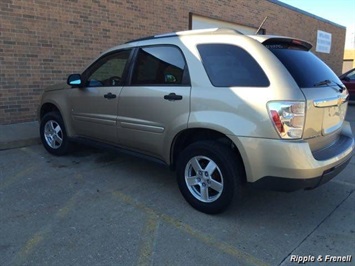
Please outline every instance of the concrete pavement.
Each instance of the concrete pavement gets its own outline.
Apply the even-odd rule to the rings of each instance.
[[[67,156],[51,156],[40,144],[27,147],[0,151],[0,265],[182,265],[186,266],[209,265],[276,265],[283,266],[304,264],[297,261],[323,259],[324,263],[313,262],[306,265],[353,265],[355,245],[355,170],[355,156],[343,172],[326,184],[314,190],[287,193],[246,189],[245,196],[239,201],[235,201],[226,212],[216,216],[206,215],[191,208],[179,193],[174,174],[165,166],[121,153],[99,150],[80,146]],[[326,261],[327,256],[353,257],[351,262],[337,263]]]
[[[36,120],[32,122],[21,123],[6,125],[0,125],[0,150],[4,150],[8,149],[19,148],[36,144],[40,143],[39,128],[39,124]]]

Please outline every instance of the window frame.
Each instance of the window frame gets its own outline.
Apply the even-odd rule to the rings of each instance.
[[[139,46],[134,48],[134,52],[132,54],[132,59],[131,59],[129,72],[127,76],[127,81],[126,86],[143,87],[190,87],[191,85],[191,81],[186,58],[183,52],[180,48],[179,46],[171,44],[152,44],[150,45],[145,45]],[[140,50],[146,48],[154,48],[156,47],[172,47],[177,49],[180,53],[185,64],[183,71],[182,79],[182,83],[180,84],[166,83],[168,84],[132,84],[133,77],[136,66],[139,53]]]
[[[97,59],[88,67],[83,71],[81,75],[83,83],[83,87],[89,87],[87,83],[88,83],[88,78],[97,70],[103,65],[102,62],[105,58],[111,57],[122,52],[128,51],[129,53],[124,69],[122,73],[121,82],[117,85],[114,86],[123,86],[127,83],[127,79],[129,70],[131,63],[134,49],[130,48],[123,48],[125,49],[120,49],[112,51],[109,52],[101,56]],[[103,87],[107,88],[108,87],[115,87],[113,86],[97,86],[98,88]]]

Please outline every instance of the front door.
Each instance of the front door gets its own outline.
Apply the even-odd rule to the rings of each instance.
[[[107,142],[111,142],[115,143],[117,140],[117,110],[119,95],[122,89],[123,77],[130,53],[129,49],[123,51],[115,52],[104,56],[98,60],[83,73],[82,78],[85,86],[81,88],[76,88],[72,89],[70,97],[71,105],[71,111],[73,126],[76,132],[80,136],[87,137]]]

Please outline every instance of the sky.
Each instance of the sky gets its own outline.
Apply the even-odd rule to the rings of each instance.
[[[355,0],[279,0],[279,1],[323,18],[343,26],[347,27],[345,49],[355,49]]]

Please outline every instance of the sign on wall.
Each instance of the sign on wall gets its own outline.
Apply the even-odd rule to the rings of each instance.
[[[326,32],[318,30],[317,33],[317,38],[316,51],[322,53],[327,53],[329,54],[331,49],[332,35],[331,33]]]

